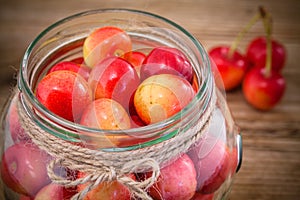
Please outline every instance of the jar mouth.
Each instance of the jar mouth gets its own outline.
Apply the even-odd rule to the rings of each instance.
[[[28,47],[25,53],[21,63],[18,82],[18,86],[23,98],[23,105],[25,109],[36,123],[53,134],[66,140],[77,141],[78,137],[78,132],[88,132],[92,134],[117,134],[124,135],[122,134],[139,136],[139,133],[144,133],[143,137],[147,137],[147,132],[151,138],[152,136],[150,133],[154,130],[165,130],[165,128],[179,122],[183,118],[195,112],[196,105],[199,101],[203,101],[202,108],[197,112],[201,113],[204,112],[206,107],[210,100],[209,88],[213,88],[213,82],[212,73],[210,67],[211,66],[209,58],[204,48],[194,36],[181,26],[170,20],[159,15],[140,10],[128,9],[117,9],[101,9],[85,11],[65,18],[52,24],[39,34]],[[191,102],[180,111],[169,118],[162,121],[145,126],[122,130],[105,130],[87,127],[64,119],[51,112],[43,105],[39,102],[34,93],[34,87],[31,79],[29,81],[28,65],[29,67],[31,57],[37,47],[46,35],[60,26],[73,20],[86,16],[94,15],[100,13],[130,13],[143,16],[160,21],[186,36],[194,46],[201,61],[201,69],[194,69],[197,78],[198,90]],[[142,146],[148,146],[172,137],[178,132],[174,131],[156,139],[143,143]],[[62,128],[70,132],[62,134],[59,134],[55,131],[53,131],[53,126],[55,130]],[[41,120],[41,115],[47,118],[47,120]],[[119,148],[128,150],[127,146]],[[31,111],[32,107],[36,111]],[[140,149],[141,144],[137,145]],[[132,145],[130,149],[134,148]],[[29,102],[30,106],[26,102]],[[77,130],[74,132],[71,130]],[[62,135],[66,134],[65,137]]]

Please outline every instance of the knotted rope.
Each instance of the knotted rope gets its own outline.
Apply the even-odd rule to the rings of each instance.
[[[177,133],[174,137],[154,145],[129,151],[109,152],[98,149],[91,149],[70,143],[49,133],[36,124],[30,116],[25,110],[21,100],[18,104],[18,109],[21,125],[32,140],[39,148],[45,151],[54,158],[47,167],[48,174],[53,182],[68,187],[76,186],[82,184],[87,186],[71,198],[75,200],[83,199],[86,194],[102,182],[108,182],[116,180],[127,187],[133,197],[148,200],[153,199],[147,194],[147,190],[158,179],[160,172],[160,165],[179,155],[184,152],[187,152],[190,146],[200,139],[207,130],[216,102],[217,96],[214,88],[211,98],[207,107],[195,125],[186,130]],[[70,180],[55,174],[54,169],[57,165],[65,167],[75,171],[83,172],[86,176],[74,180]],[[152,171],[152,176],[140,182],[130,178],[128,174],[136,172],[142,172],[147,170]]]

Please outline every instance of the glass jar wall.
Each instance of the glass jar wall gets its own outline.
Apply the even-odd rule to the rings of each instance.
[[[228,108],[222,90],[216,86],[208,56],[201,44],[187,31],[173,22],[160,16],[136,10],[109,9],[84,12],[64,19],[50,26],[37,37],[28,48],[22,61],[17,86],[8,102],[2,117],[2,133],[3,141],[2,148],[1,175],[6,199],[44,199],[51,196],[51,199],[105,199],[113,194],[124,199],[201,199],[205,198],[224,199],[229,193],[233,178],[241,163],[241,137]],[[133,51],[139,51],[146,55],[157,47],[171,47],[180,50],[187,57],[193,68],[193,79],[191,83],[196,95],[182,110],[168,118],[155,123],[118,130],[107,130],[88,127],[76,122],[69,121],[55,114],[45,107],[36,97],[37,85],[55,64],[64,61],[70,61],[83,56],[82,50],[85,39],[94,29],[107,26],[118,27],[126,32],[131,38]]]

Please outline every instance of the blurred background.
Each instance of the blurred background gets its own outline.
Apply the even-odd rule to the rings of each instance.
[[[300,199],[300,193],[300,71],[299,63],[300,41],[300,0],[251,0],[171,0],[167,1],[155,0],[111,0],[107,1],[91,0],[62,1],[58,0],[47,1],[35,0],[0,0],[0,107],[2,107],[15,84],[18,68],[23,55],[30,42],[44,29],[56,21],[73,14],[91,9],[106,8],[127,8],[143,10],[161,15],[172,20],[182,26],[194,35],[204,46],[207,50],[218,45],[230,45],[239,31],[244,27],[257,10],[258,6],[263,5],[273,15],[273,38],[281,42],[287,50],[287,61],[282,72],[287,82],[287,89],[281,102],[273,110],[266,112],[258,111],[246,103],[240,87],[227,93],[227,99],[233,115],[242,132],[244,145],[244,158],[242,167],[235,180],[230,197],[231,200],[246,199]],[[264,34],[262,23],[257,23],[250,31],[241,42],[238,48],[243,54],[249,42],[256,37]]]

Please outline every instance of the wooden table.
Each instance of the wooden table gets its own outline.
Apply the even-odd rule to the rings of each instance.
[[[287,90],[281,103],[274,109],[268,112],[261,112],[254,109],[245,102],[242,92],[238,89],[227,94],[228,102],[237,123],[242,130],[244,149],[244,158],[242,167],[235,180],[230,197],[231,200],[260,199],[300,199],[300,88],[300,67],[298,63],[300,54],[300,0],[280,0],[266,1],[254,0],[250,1],[244,0],[184,0],[178,1],[174,0],[164,1],[159,0],[129,1],[118,0],[102,1],[97,0],[87,1],[82,0],[70,1],[61,1],[56,0],[48,1],[30,0],[26,1],[20,0],[1,0],[0,17],[0,100],[2,106],[10,91],[10,85],[14,83],[14,76],[26,47],[35,37],[41,31],[54,22],[69,15],[86,10],[98,8],[110,8],[115,7],[140,9],[159,14],[172,20],[183,26],[193,34],[208,49],[215,45],[225,44],[229,45],[236,35],[256,11],[258,5],[262,5],[272,13],[274,21],[274,37],[285,45],[288,55],[286,65],[282,72],[287,81]],[[262,24],[256,24],[240,44],[240,51],[244,52],[248,42],[256,36],[263,34]]]

